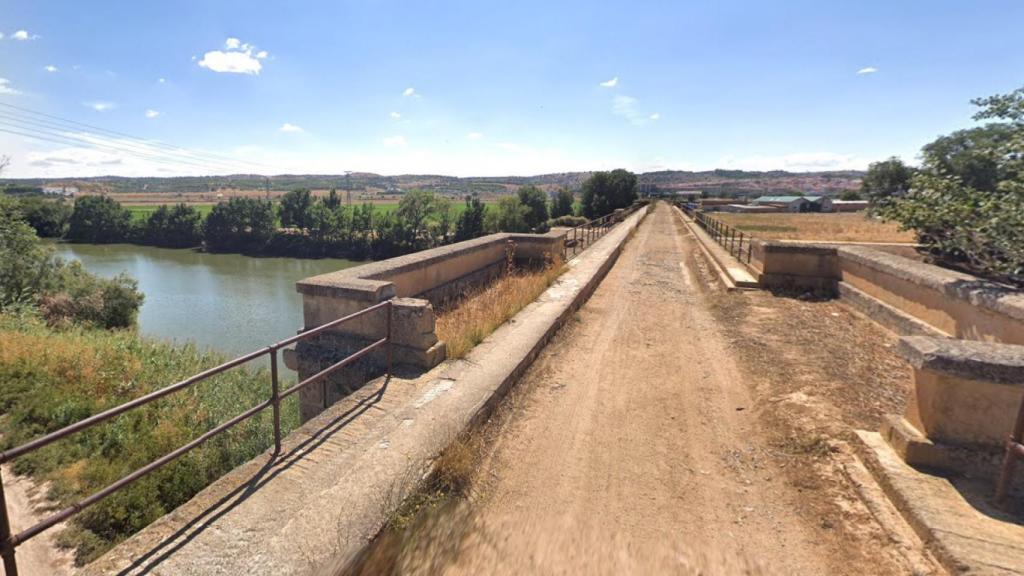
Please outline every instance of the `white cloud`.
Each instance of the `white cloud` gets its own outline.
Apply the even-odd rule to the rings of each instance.
[[[660,118],[660,113],[655,112],[655,113],[650,114],[648,118],[653,121],[659,120]]]
[[[115,103],[109,102],[101,101],[92,102],[84,103],[84,105],[89,107],[98,112],[104,112],[112,109],[116,107]]]
[[[467,139],[477,141],[475,140],[480,140],[484,138],[483,134],[479,132],[471,132],[466,135]]]
[[[857,170],[866,168],[868,161],[851,154],[842,154],[830,152],[808,152],[779,155],[758,155],[741,158],[730,156],[723,157],[719,162],[717,167],[728,169],[761,170],[784,170],[798,172],[832,170]]]
[[[1,31],[0,33],[0,40],[1,40],[5,37],[3,33]]]
[[[517,144],[509,142],[502,142],[495,145],[503,150],[514,152],[521,150],[521,146]]]
[[[47,72],[52,73],[58,72],[58,68],[54,65],[48,65],[44,67],[44,68]]]
[[[285,122],[279,129],[279,131],[287,133],[300,133],[304,132],[304,129],[297,125]]]
[[[20,94],[20,92],[12,87],[9,80],[5,78],[0,78],[0,95],[11,95]]]
[[[158,83],[162,84],[166,83],[166,79],[161,77],[161,78],[158,79]]]
[[[153,119],[159,116],[161,112],[151,109],[147,109],[144,114],[146,118]]]
[[[612,88],[617,86],[619,80],[617,76],[609,80],[600,83],[600,86],[608,88]]]
[[[872,74],[878,72],[878,69],[874,67],[865,67],[857,71],[858,76],[859,75],[865,75]]]
[[[414,88],[410,87],[409,87],[404,90],[402,95],[405,97],[419,97],[420,95],[416,92]]]
[[[391,111],[393,112],[390,112],[389,116],[394,119],[398,119],[402,118],[400,113],[396,111]]]
[[[212,71],[222,73],[232,73],[258,75],[262,68],[261,60],[266,58],[268,54],[264,49],[254,55],[255,47],[247,43],[242,43],[238,38],[228,38],[225,42],[225,50],[215,50],[206,52],[203,57],[198,63],[200,67],[206,68]]]
[[[25,30],[18,30],[12,34],[11,38],[15,40],[22,41],[34,40],[40,38],[40,36],[35,34],[30,34]]]
[[[406,146],[407,142],[404,136],[400,135],[394,135],[396,136],[385,137],[382,141],[385,146]]]

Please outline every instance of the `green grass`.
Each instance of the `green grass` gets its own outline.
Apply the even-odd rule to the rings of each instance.
[[[132,205],[124,206],[130,211],[134,221],[141,222],[145,220],[154,212],[158,209],[160,205]],[[212,211],[213,204],[192,204],[191,206],[204,218]]]
[[[77,327],[59,330],[49,328],[33,314],[0,313],[0,449],[10,448],[182,379],[224,361],[218,355],[200,351],[190,345],[174,345],[138,336],[134,331],[110,331]],[[14,471],[50,483],[49,496],[60,508],[78,501],[269,397],[270,384],[267,372],[236,368],[14,460]],[[61,545],[75,548],[78,564],[89,562],[128,536],[181,505],[214,480],[273,445],[271,410],[265,411],[75,516],[58,540]],[[282,423],[285,433],[298,426],[298,411],[294,396],[283,406]]]

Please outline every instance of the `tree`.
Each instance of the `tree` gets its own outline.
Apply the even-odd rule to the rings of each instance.
[[[33,197],[26,197],[19,201],[20,211],[24,220],[33,228],[40,237],[57,238],[61,237],[66,233],[72,211],[71,205],[63,200],[51,201]]]
[[[313,198],[309,189],[300,188],[288,192],[281,198],[280,205],[280,215],[281,225],[285,227],[293,227],[301,229],[306,229],[310,227],[312,215]]]
[[[629,207],[637,197],[636,185],[637,181],[635,174],[622,169],[617,169],[610,172],[596,172],[583,183],[581,200],[583,215],[589,218],[594,218],[608,214],[617,209]]]
[[[41,244],[33,229],[22,219],[17,203],[13,200],[0,196],[0,308],[18,302],[26,302],[46,288],[56,266],[52,249]]]
[[[485,235],[485,222],[486,206],[475,193],[473,196],[467,196],[465,200],[466,204],[466,208],[459,217],[456,226],[454,241],[459,242],[479,237]]]
[[[429,239],[426,233],[429,223],[436,222],[441,205],[440,200],[433,192],[422,190],[411,190],[403,196],[395,213],[400,236],[404,236],[400,240],[407,244],[411,249],[416,250],[422,249]]]
[[[561,188],[557,193],[552,204],[551,213],[551,218],[557,218],[563,216],[573,215],[575,199],[573,192],[565,188]]]
[[[517,194],[520,204],[526,208],[524,219],[525,224],[528,230],[537,231],[546,231],[546,223],[548,219],[547,197],[543,191],[534,186],[531,185],[518,188]]]
[[[873,211],[884,211],[896,199],[903,196],[909,191],[914,170],[906,166],[898,157],[892,157],[887,160],[870,164],[868,171],[861,183],[861,192],[868,200]]]
[[[864,199],[859,192],[855,190],[845,190],[840,194],[839,199],[845,201],[859,201]]]
[[[529,228],[526,222],[527,213],[529,209],[523,205],[517,196],[505,196],[500,199],[495,210],[487,213],[487,229],[494,232],[527,232]]]
[[[144,242],[151,245],[178,248],[182,248],[198,246],[202,240],[202,219],[196,208],[180,203],[169,209],[167,205],[162,205],[148,217],[142,229],[141,237]]]
[[[67,238],[76,242],[99,243],[125,242],[131,230],[132,219],[130,211],[123,207],[117,202],[105,196],[86,196],[76,200],[69,222]]]
[[[204,239],[208,248],[215,250],[236,250],[257,251],[263,248],[274,232],[275,226],[273,206],[268,202],[250,198],[232,198],[228,201],[215,205],[206,219],[204,226]]]
[[[982,109],[975,116],[976,120],[992,119],[997,121],[983,126],[955,132],[926,145],[922,151],[922,168],[912,177],[907,195],[891,202],[880,211],[881,215],[900,222],[904,228],[916,230],[919,240],[939,260],[988,276],[1024,285],[1024,87],[1012,93],[972,101]]]
[[[325,205],[331,210],[335,210],[341,205],[341,201],[339,197],[335,188],[331,188],[329,192],[328,196],[324,201]]]

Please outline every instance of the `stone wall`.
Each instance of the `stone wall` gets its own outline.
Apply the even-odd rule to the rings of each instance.
[[[417,370],[427,370],[445,359],[445,343],[438,340],[435,329],[434,307],[443,305],[477,287],[486,285],[505,272],[510,257],[520,264],[549,261],[557,265],[562,260],[563,233],[552,232],[545,234],[497,234],[304,279],[297,283],[297,290],[303,297],[303,316],[305,329],[314,328],[381,302],[393,299],[392,334],[393,364]],[[298,371],[300,379],[307,378],[386,335],[386,308],[377,313],[371,313],[301,343],[284,357],[288,366]],[[303,422],[311,418],[370,379],[383,373],[386,363],[386,350],[380,349],[300,392],[300,411]]]
[[[926,333],[973,340],[1024,344],[1024,295],[1019,291],[966,274],[946,269],[868,246],[855,245],[754,241],[751,265],[759,274],[762,288],[825,289],[849,298],[850,302],[880,322],[901,333]]]

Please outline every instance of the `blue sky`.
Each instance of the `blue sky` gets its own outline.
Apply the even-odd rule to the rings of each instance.
[[[253,164],[260,173],[370,171],[386,174],[516,175],[622,167],[635,170],[732,168],[801,170],[858,168],[893,154],[913,160],[921,146],[941,134],[970,125],[970,98],[1009,91],[1024,85],[1024,51],[1020,46],[1024,2],[1009,0],[618,2],[407,2],[366,0],[325,2],[106,1],[1,0],[0,13],[0,102]],[[13,158],[7,176],[224,173],[223,166],[159,164],[104,148],[41,142],[0,132],[0,152]],[[7,107],[0,128],[25,114]]]

